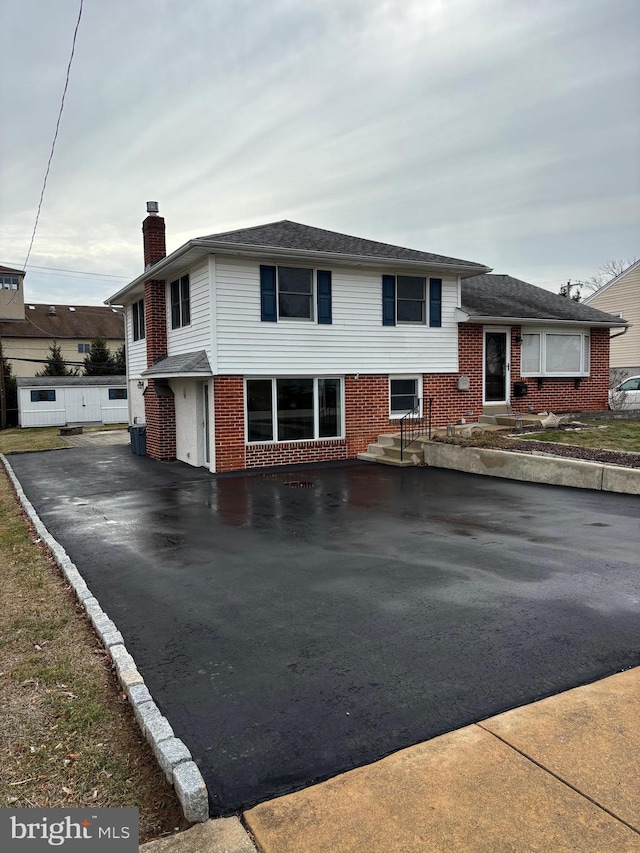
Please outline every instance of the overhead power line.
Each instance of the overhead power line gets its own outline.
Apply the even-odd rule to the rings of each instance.
[[[65,82],[61,100],[60,108],[56,124],[54,136],[48,161],[45,174],[33,230],[29,247],[24,264],[25,269],[28,262],[34,242],[39,220],[48,177],[54,153],[67,90],[69,82],[71,65],[73,60],[75,50],[76,40],[83,9],[83,0],[80,0],[80,4],[78,17],[75,28],[73,37],[71,53],[67,68]]]
[[[50,272],[58,275],[59,273],[72,275],[96,277],[103,278],[130,281],[130,276],[103,273],[87,272],[89,271],[72,270],[61,268],[54,268],[29,264],[28,269]],[[5,265],[10,267],[13,266],[12,262],[7,262]],[[23,267],[27,267],[26,263]]]

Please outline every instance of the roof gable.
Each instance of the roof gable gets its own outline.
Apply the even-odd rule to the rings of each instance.
[[[462,309],[472,317],[515,319],[532,319],[577,322],[583,322],[589,324],[624,325],[624,321],[598,310],[507,275],[484,274],[463,279],[461,299]]]
[[[588,304],[621,281],[624,281],[628,275],[636,271],[640,266],[640,258],[608,282],[603,285],[596,291],[590,294],[585,298],[584,303]]]

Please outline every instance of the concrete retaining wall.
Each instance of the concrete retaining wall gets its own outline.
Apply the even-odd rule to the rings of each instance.
[[[468,448],[442,443],[424,443],[424,460],[427,465],[477,474],[524,481],[633,494],[640,494],[640,469],[625,468],[571,459],[524,454],[507,451],[472,447]]]

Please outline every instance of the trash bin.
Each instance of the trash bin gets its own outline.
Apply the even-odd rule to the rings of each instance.
[[[131,449],[133,454],[142,456],[146,456],[146,425],[133,425],[129,427],[131,439]]]

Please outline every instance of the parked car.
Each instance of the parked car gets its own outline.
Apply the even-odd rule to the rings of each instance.
[[[629,377],[608,391],[608,401],[609,409],[614,410],[640,409],[640,375]]]

